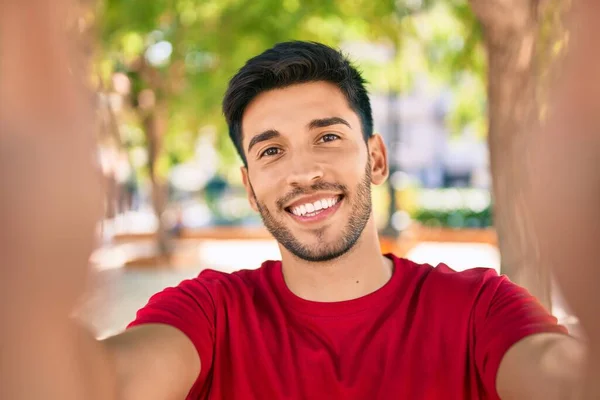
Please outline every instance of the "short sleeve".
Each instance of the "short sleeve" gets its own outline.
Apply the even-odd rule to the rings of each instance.
[[[183,281],[176,287],[170,287],[152,296],[146,306],[139,310],[134,321],[129,324],[127,328],[147,324],[165,324],[176,328],[185,334],[192,342],[198,352],[201,362],[201,373],[189,394],[197,393],[201,390],[208,375],[212,364],[214,344],[215,308],[213,299],[202,278],[197,278]]]
[[[528,336],[540,333],[557,333],[568,334],[567,330],[562,326],[558,325],[556,318],[551,315],[540,302],[526,290],[510,282],[506,276],[492,276],[484,283],[475,307],[475,336],[474,340],[476,364],[479,374],[482,379],[487,393],[494,399],[499,399],[496,389],[496,379],[499,366],[505,353],[516,343]]]

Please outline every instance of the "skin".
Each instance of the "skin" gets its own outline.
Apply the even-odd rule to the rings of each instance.
[[[68,70],[67,65],[80,65],[73,43],[73,35],[64,31],[65,12],[75,7],[71,0],[0,0],[0,188],[0,321],[0,399],[31,400],[183,399],[198,375],[201,363],[193,345],[184,334],[172,327],[154,325],[132,330],[101,343],[93,335],[69,317],[88,283],[90,254],[97,244],[96,227],[102,215],[102,192],[100,171],[94,161],[95,143],[90,95],[81,84],[84,80],[77,69]]]
[[[591,0],[575,0],[572,5],[570,19],[571,23],[568,53],[559,80],[554,88],[548,122],[534,138],[530,153],[531,163],[539,167],[531,180],[531,189],[528,195],[543,263],[551,268],[564,296],[572,310],[579,320],[581,330],[587,342],[587,359],[583,398],[588,399],[600,399],[600,319],[598,315],[598,284],[600,280],[600,269],[598,265],[598,238],[600,234],[600,140],[598,104],[600,97],[600,55],[596,39],[600,34],[600,2]]]

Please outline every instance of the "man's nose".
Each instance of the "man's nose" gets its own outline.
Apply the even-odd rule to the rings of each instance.
[[[287,178],[287,183],[291,186],[309,186],[322,179],[324,175],[324,172],[321,164],[317,162],[307,155],[302,155],[298,154],[292,161]]]

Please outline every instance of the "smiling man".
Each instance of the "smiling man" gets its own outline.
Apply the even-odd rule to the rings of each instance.
[[[371,205],[371,185],[383,184],[388,174],[387,152],[380,135],[374,134],[369,98],[361,75],[340,52],[317,43],[292,42],[280,44],[249,61],[231,81],[223,105],[231,137],[244,163],[241,170],[249,201],[280,245],[282,261],[266,261],[259,269],[228,274],[210,270],[154,296],[123,335],[107,340],[110,349],[130,349],[113,352],[129,393],[147,393],[148,399],[187,394],[189,399],[529,399],[557,399],[575,390],[582,357],[579,344],[529,294],[492,270],[478,269],[458,273],[445,266],[419,265],[392,255],[382,255]]]
[[[388,174],[387,152],[380,136],[374,133],[369,98],[360,74],[340,52],[317,43],[293,42],[280,44],[249,61],[231,81],[223,105],[232,139],[244,163],[241,170],[249,201],[280,245],[282,261],[265,261],[259,268],[229,274],[210,270],[153,296],[124,333],[98,342],[67,317],[84,280],[76,272],[89,254],[90,241],[94,224],[66,207],[39,204],[29,207],[37,218],[20,219],[12,214],[39,196],[4,196],[0,214],[12,226],[20,226],[2,240],[3,278],[0,282],[0,316],[5,324],[0,331],[0,377],[11,398],[160,400],[167,399],[298,399],[317,400],[412,399],[418,400],[503,399],[544,400],[574,398],[580,383],[583,349],[530,294],[487,268],[457,273],[446,266],[421,265],[381,252],[371,204],[371,185],[383,184]],[[70,164],[57,163],[62,152],[44,151],[25,180],[58,198],[64,192],[48,189],[47,166],[59,165],[50,171],[79,171]],[[16,162],[25,159],[32,146],[21,146],[19,152],[0,140],[0,171],[13,171]],[[69,188],[92,186],[88,175],[67,174],[73,182]],[[0,181],[16,188],[12,181],[0,173]],[[49,245],[64,239],[58,251]],[[53,269],[39,268],[41,259]],[[78,206],[90,201],[83,195]],[[48,362],[62,361],[57,369]]]

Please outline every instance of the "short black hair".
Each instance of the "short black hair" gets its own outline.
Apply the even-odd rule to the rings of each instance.
[[[242,144],[242,118],[246,108],[253,99],[263,92],[302,83],[322,81],[335,84],[342,92],[348,101],[349,105],[357,114],[361,121],[363,137],[367,140],[373,135],[373,121],[371,107],[368,93],[365,87],[366,82],[359,71],[342,52],[320,43],[299,41],[292,41],[280,43],[247,61],[246,63],[231,80],[223,101],[223,111],[228,125],[230,137],[245,165],[247,161]]]

